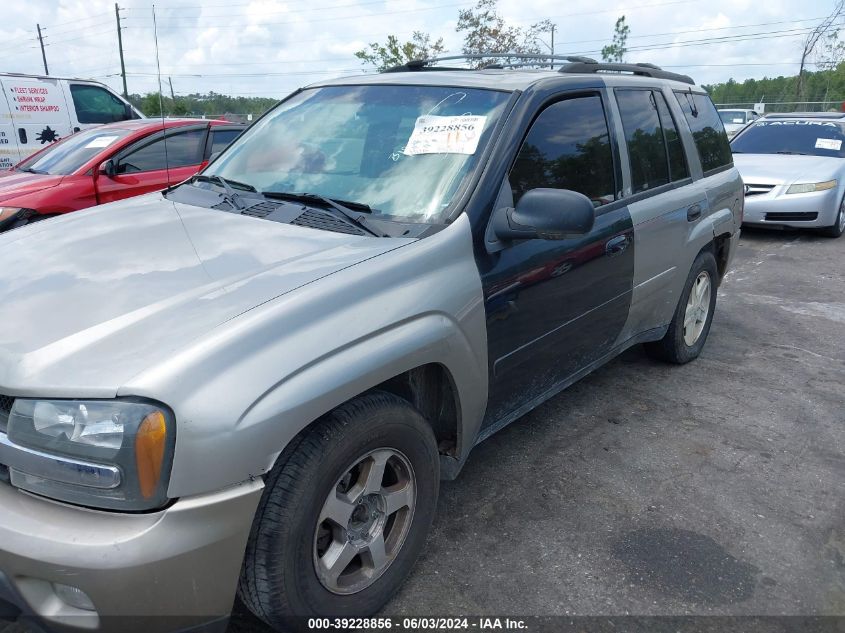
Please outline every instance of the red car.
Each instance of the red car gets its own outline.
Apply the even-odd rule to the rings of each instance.
[[[186,179],[205,167],[210,158],[221,151],[240,134],[244,126],[216,120],[177,119],[123,121],[81,131],[47,147],[5,172],[0,172],[0,232],[52,216],[163,189]]]

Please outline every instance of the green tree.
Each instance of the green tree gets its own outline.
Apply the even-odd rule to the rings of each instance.
[[[837,0],[831,13],[815,27],[808,34],[805,39],[802,51],[798,76],[795,91],[795,96],[796,100],[800,100],[805,97],[804,92],[805,87],[804,83],[805,69],[806,64],[810,55],[814,53],[821,42],[825,42],[831,34],[838,33],[839,26],[838,25],[843,15],[845,15],[845,0]]]
[[[468,55],[494,53],[502,53],[501,57],[491,57],[479,60],[472,65],[478,68],[494,63],[542,63],[542,55],[540,45],[537,40],[539,35],[550,30],[551,22],[547,20],[537,23],[528,28],[523,28],[508,24],[498,12],[497,0],[479,0],[473,8],[459,11],[459,16],[456,31],[464,34],[463,52]],[[511,53],[526,55],[539,55],[535,60],[521,60],[504,54]]]
[[[626,19],[623,14],[615,23],[614,32],[611,44],[603,47],[600,53],[604,62],[624,62],[625,55],[627,52],[627,39],[631,28],[626,23]]]
[[[385,44],[371,43],[366,48],[356,52],[355,56],[365,63],[376,67],[380,72],[392,67],[402,65],[413,60],[431,59],[438,56],[445,50],[442,37],[432,43],[430,35],[419,31],[415,31],[410,41],[401,43],[395,35],[389,35]]]
[[[174,102],[170,97],[163,97],[162,102],[166,116],[219,116],[227,113],[258,116],[277,103],[279,99],[260,97],[236,97],[210,92],[206,94],[196,93],[178,96]],[[160,116],[159,96],[156,92],[143,95],[135,94],[129,95],[129,100],[147,116]]]

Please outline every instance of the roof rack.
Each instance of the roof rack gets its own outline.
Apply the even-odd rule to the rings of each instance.
[[[558,71],[564,73],[625,73],[656,78],[672,80],[694,85],[695,81],[686,75],[665,71],[658,66],[648,63],[603,63],[589,57],[556,55],[539,53],[501,53],[489,52],[477,54],[467,54],[412,60],[404,64],[388,68],[382,72],[435,71],[460,70],[466,71],[478,69],[463,67],[449,67],[435,66],[438,62],[461,60],[504,59],[508,62],[503,64],[496,62],[483,66],[480,70],[489,69],[519,68],[547,63],[551,65],[557,60],[565,62]],[[510,60],[519,60],[515,64]]]
[[[615,73],[628,73],[641,76],[672,80],[694,85],[695,81],[689,76],[662,70],[659,66],[648,63],[637,63],[633,64],[619,63],[599,63],[594,60],[584,61],[579,60],[562,66],[558,71],[564,73],[598,73],[602,72]]]
[[[485,66],[480,69],[491,69],[514,68],[539,64],[541,60],[548,60],[548,64],[558,60],[573,63],[598,63],[593,58],[579,56],[568,56],[537,53],[526,54],[522,53],[498,53],[490,52],[478,54],[466,54],[425,59],[412,60],[404,64],[391,67],[381,72],[438,71],[457,70],[470,71],[479,69],[463,67],[450,67],[434,66],[434,64],[444,61],[494,59],[535,60],[533,64],[531,62],[519,64],[504,64],[492,63]]]

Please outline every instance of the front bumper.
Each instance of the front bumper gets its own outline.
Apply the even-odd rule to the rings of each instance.
[[[188,629],[210,622],[225,621],[232,607],[247,539],[263,486],[261,480],[245,483],[217,493],[180,500],[158,513],[129,515],[89,510],[55,503],[21,492],[0,482],[0,604],[13,605],[23,617],[34,617],[42,628],[59,631],[91,631],[152,632]],[[91,599],[96,611],[87,611],[72,606],[58,597],[53,582],[81,589]]]
[[[786,194],[787,185],[776,185],[771,191],[754,195],[746,195],[744,209],[743,224],[762,226],[766,225],[802,228],[815,228],[832,226],[835,222],[842,194],[838,188],[817,192],[798,194]]]

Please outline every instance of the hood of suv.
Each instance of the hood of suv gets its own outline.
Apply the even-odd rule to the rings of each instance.
[[[0,172],[0,201],[7,200],[25,194],[31,193],[59,185],[63,179],[62,175],[39,174],[15,171],[8,171],[6,172]]]
[[[830,157],[781,154],[733,154],[734,163],[746,184],[775,185],[799,183],[821,182],[839,178],[839,174],[845,165],[845,159]]]
[[[373,238],[339,234],[169,202],[157,193],[12,230],[0,238],[0,394],[111,397],[122,383],[223,323],[267,301],[347,267],[409,243],[407,239]]]

